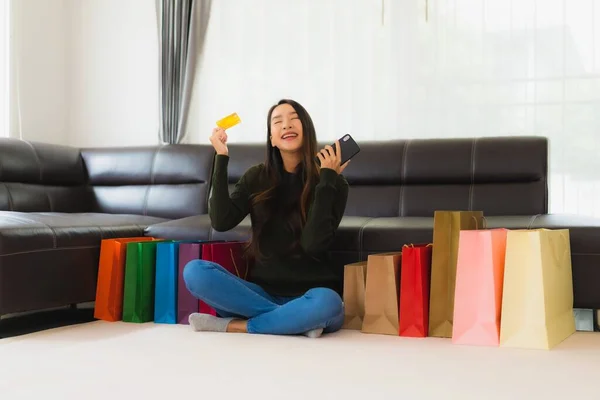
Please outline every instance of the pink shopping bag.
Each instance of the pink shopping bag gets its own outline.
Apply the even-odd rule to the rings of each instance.
[[[454,304],[452,343],[457,344],[495,346],[499,345],[505,257],[507,234],[507,229],[490,229],[488,230],[478,230],[460,231],[458,250],[456,285]]]

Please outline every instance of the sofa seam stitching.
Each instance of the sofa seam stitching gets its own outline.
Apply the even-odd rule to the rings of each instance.
[[[475,166],[475,155],[477,148],[477,138],[473,138],[472,142],[471,153],[471,180],[470,184],[469,193],[468,210],[471,211],[473,210],[473,196],[474,188]]]
[[[57,247],[57,240],[56,231],[49,225],[43,222],[39,221],[34,221],[43,225],[49,229],[52,233],[53,239],[53,248],[56,249]]]
[[[147,206],[149,194],[151,188],[154,183],[154,174],[155,162],[158,154],[161,148],[162,147],[157,147],[154,152],[154,153],[151,166],[150,175],[150,183],[151,184],[147,185],[144,201],[143,209],[142,211],[144,216],[147,216]]]
[[[541,214],[537,214],[533,216],[532,216],[530,220],[530,222],[527,229],[532,229],[533,224],[534,224],[537,219]]]
[[[2,182],[5,187],[7,191],[7,197],[10,211],[15,211],[11,192],[10,193],[10,189],[6,182]]]
[[[406,161],[408,148],[410,143],[410,138],[405,143],[403,151],[402,167],[401,172],[400,183],[401,187],[400,194],[400,205],[399,216],[402,217],[404,216],[404,195],[405,191],[406,169]]]
[[[9,253],[4,254],[0,254],[0,258],[2,257],[18,255],[27,254],[38,253],[46,251],[66,250],[89,249],[94,248],[98,248],[101,246],[99,245],[91,245],[87,246],[83,246],[61,247],[55,247],[51,248],[39,249],[25,251]]]
[[[31,142],[27,141],[24,142],[31,148],[37,163],[39,171],[39,182],[41,186],[44,186],[43,181],[43,170],[42,166],[41,161],[37,152],[37,151]],[[54,212],[52,202],[48,193],[44,188],[44,193],[47,199],[49,207],[50,212]]]

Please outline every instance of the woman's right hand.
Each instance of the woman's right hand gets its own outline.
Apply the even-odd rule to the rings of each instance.
[[[210,141],[214,148],[217,154],[222,155],[228,155],[227,140],[227,135],[224,129],[219,127],[214,128],[211,136],[210,137]]]

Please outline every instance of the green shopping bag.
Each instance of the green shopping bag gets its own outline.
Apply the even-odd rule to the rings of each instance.
[[[149,241],[145,242],[135,242],[127,244],[124,286],[123,311],[122,319],[124,322],[143,323],[153,321],[154,315],[155,268],[156,258],[156,245],[162,241]]]

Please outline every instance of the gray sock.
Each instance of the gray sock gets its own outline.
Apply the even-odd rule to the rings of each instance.
[[[213,316],[209,314],[196,313],[192,313],[189,317],[189,322],[194,331],[226,332],[229,322],[234,318],[221,318]]]
[[[321,336],[323,332],[323,330],[322,328],[319,328],[315,329],[305,332],[304,335],[310,338],[317,338]]]

